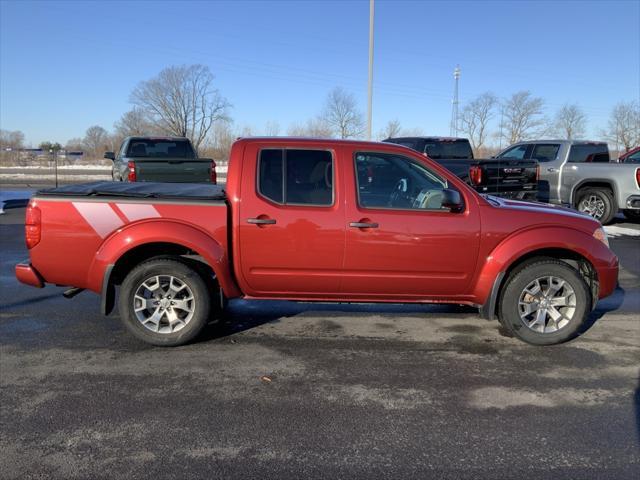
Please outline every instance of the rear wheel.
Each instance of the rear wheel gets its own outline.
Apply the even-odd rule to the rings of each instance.
[[[196,337],[208,321],[210,312],[210,295],[205,281],[195,269],[178,260],[157,257],[139,265],[128,274],[121,286],[119,301],[119,311],[123,322],[127,329],[142,341],[159,346],[175,346],[187,343]]]
[[[608,224],[614,217],[617,211],[611,190],[596,188],[586,188],[578,192],[576,208],[580,211],[588,214],[603,224]]]
[[[564,342],[577,336],[590,312],[591,296],[589,289],[579,272],[564,262],[549,258],[542,258],[512,273],[508,278],[502,292],[499,310],[500,321],[507,332],[530,344],[537,345],[550,345]]]

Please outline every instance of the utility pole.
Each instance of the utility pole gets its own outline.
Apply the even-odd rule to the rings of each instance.
[[[369,32],[369,55],[368,78],[368,99],[367,122],[367,140],[371,141],[372,133],[372,94],[373,72],[373,59],[374,37],[374,0],[370,0]]]
[[[454,94],[452,102],[452,109],[450,131],[450,135],[457,138],[458,132],[458,115],[459,93],[459,88],[458,90],[460,74],[461,73],[459,65],[457,65],[454,70]]]

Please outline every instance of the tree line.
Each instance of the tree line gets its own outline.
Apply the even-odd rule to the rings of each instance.
[[[68,151],[83,150],[90,158],[100,158],[105,150],[115,151],[126,136],[155,135],[186,136],[200,154],[219,159],[226,158],[233,142],[238,136],[250,136],[255,133],[251,127],[236,127],[230,116],[231,104],[215,87],[214,76],[208,67],[203,65],[184,65],[165,68],[155,77],[139,83],[130,94],[131,109],[123,114],[114,124],[111,132],[98,125],[89,127],[82,138],[73,138],[63,147]],[[503,99],[490,92],[485,92],[462,105],[458,126],[459,135],[468,137],[476,153],[482,155],[499,143],[505,146],[522,140],[552,136],[567,139],[583,138],[587,129],[587,114],[578,104],[564,104],[550,117],[545,116],[545,101],[528,91],[519,91]],[[290,125],[285,134],[292,136],[307,136],[327,138],[362,138],[365,131],[364,115],[354,94],[341,87],[335,87],[328,93],[321,111],[304,122]],[[626,150],[640,144],[640,104],[636,102],[621,102],[614,107],[607,124],[598,134],[614,147]],[[398,118],[389,121],[377,134],[377,140],[397,136],[416,136],[426,134],[419,128],[403,128]],[[1,130],[0,135],[1,150],[22,148],[24,141],[23,132]],[[280,124],[270,120],[261,133],[272,137],[281,133]],[[46,151],[57,151],[63,148],[58,142],[43,142],[39,147]]]

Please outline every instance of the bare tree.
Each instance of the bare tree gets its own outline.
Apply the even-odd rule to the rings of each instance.
[[[234,130],[230,121],[221,121],[215,123],[212,129],[212,133],[210,136],[210,145],[204,145],[209,152],[207,155],[212,157],[216,160],[227,160],[233,143],[239,136]]]
[[[111,149],[111,143],[108,132],[101,126],[96,125],[88,128],[82,141],[83,146],[87,153],[94,158],[100,158],[105,150]]]
[[[289,136],[304,137],[329,138],[333,138],[333,128],[322,118],[315,118],[307,120],[306,124],[302,125],[298,124],[294,124],[289,127],[287,132]]]
[[[0,147],[3,151],[6,149],[16,150],[22,148],[24,143],[24,133],[20,131],[9,131],[4,129],[0,131]]]
[[[192,65],[190,66],[174,66],[166,68],[159,73],[157,77],[141,82],[133,91],[131,95],[131,102],[140,107],[151,120],[155,126],[165,133],[190,138],[197,151],[216,121],[227,119],[227,111],[230,105],[213,86],[214,77],[209,68],[203,65]]]
[[[393,120],[390,120],[384,128],[380,130],[377,136],[378,140],[382,140],[399,136],[401,133],[401,127],[400,122],[397,118]]]
[[[628,150],[640,144],[640,103],[631,101],[629,102],[621,102],[616,105],[612,111],[608,123],[608,127],[603,136],[610,142],[614,143],[616,147],[623,146],[624,150]]]
[[[488,137],[488,126],[490,121],[494,116],[494,110],[498,102],[497,97],[490,92],[485,92],[468,103],[463,109],[461,117],[461,131],[468,136],[473,149],[477,153],[484,149],[486,141]]]
[[[537,97],[533,97],[529,91],[521,91],[514,94],[504,102],[502,107],[501,134],[510,144],[526,139],[537,134],[540,128],[544,127],[545,123],[543,116],[543,110],[544,102],[542,98]]]
[[[569,140],[585,136],[586,130],[586,116],[580,107],[574,104],[564,104],[556,114],[553,127],[554,132],[561,137]]]
[[[365,124],[363,116],[357,107],[357,102],[354,95],[340,87],[336,87],[328,94],[323,112],[321,117],[332,130],[336,136],[343,139],[361,136],[365,130]]]
[[[114,123],[115,132],[117,136],[124,138],[130,136],[142,136],[152,134],[153,128],[148,119],[144,111],[140,107],[135,107],[131,110],[124,113],[118,121]]]
[[[268,121],[265,126],[265,135],[270,136],[276,136],[279,134],[280,130],[280,126],[278,122],[276,121]]]

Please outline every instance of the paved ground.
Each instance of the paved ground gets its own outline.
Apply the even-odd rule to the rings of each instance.
[[[622,262],[621,288],[592,315],[592,326],[579,340],[557,347],[535,348],[498,334],[497,323],[483,321],[472,310],[450,307],[301,305],[284,302],[233,302],[221,326],[209,328],[199,343],[174,349],[153,348],[134,341],[119,324],[117,317],[101,318],[98,297],[85,292],[72,300],[62,299],[59,288],[36,290],[16,284],[11,266],[26,256],[22,238],[22,209],[13,209],[0,217],[0,412],[0,477],[5,478],[448,478],[640,478],[640,237],[620,236],[611,241]],[[621,228],[640,229],[639,225],[621,224]]]

